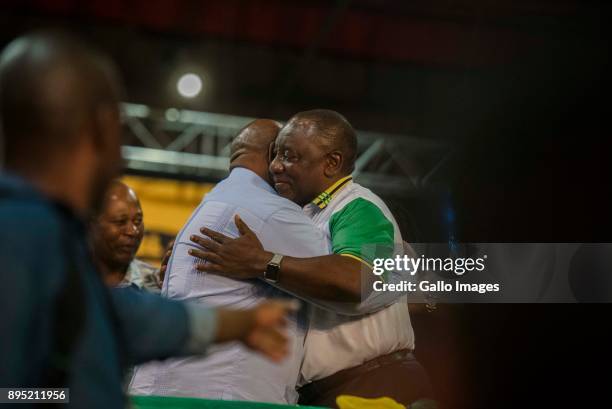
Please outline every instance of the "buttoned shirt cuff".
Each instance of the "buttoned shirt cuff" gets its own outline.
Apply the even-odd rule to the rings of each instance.
[[[188,352],[196,354],[200,353],[205,353],[207,348],[212,344],[217,330],[217,314],[215,310],[211,308],[207,308],[197,304],[191,303],[184,303],[187,311],[189,324],[189,337],[186,346]]]

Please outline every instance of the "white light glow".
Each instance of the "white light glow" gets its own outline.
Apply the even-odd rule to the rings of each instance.
[[[180,111],[175,108],[170,108],[166,110],[165,115],[165,116],[167,120],[172,122],[176,121],[180,119]]]
[[[188,73],[181,76],[177,83],[177,89],[180,95],[187,98],[192,98],[196,96],[201,92],[202,88],[202,82],[201,78],[197,75],[192,73]]]

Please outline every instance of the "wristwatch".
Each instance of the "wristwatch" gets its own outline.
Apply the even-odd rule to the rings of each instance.
[[[267,282],[275,283],[278,281],[280,269],[280,265],[283,258],[283,256],[279,254],[274,254],[272,258],[268,263],[263,277]]]

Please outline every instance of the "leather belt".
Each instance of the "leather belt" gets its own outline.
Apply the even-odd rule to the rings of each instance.
[[[402,349],[389,354],[383,355],[365,362],[361,365],[350,368],[344,369],[329,376],[312,382],[303,386],[299,391],[300,394],[320,393],[327,390],[334,388],[370,371],[397,362],[416,359],[410,349]]]

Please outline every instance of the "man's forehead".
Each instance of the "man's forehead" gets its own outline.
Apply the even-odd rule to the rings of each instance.
[[[131,207],[131,206],[135,206],[138,212],[142,211],[139,201],[134,191],[130,188],[126,189],[119,187],[111,190],[108,194],[106,198],[106,202],[105,206],[103,210],[104,213],[114,212]]]
[[[318,133],[314,123],[307,119],[294,119],[287,124],[280,132],[277,139],[277,144],[285,144],[302,141],[313,141],[317,137]]]

